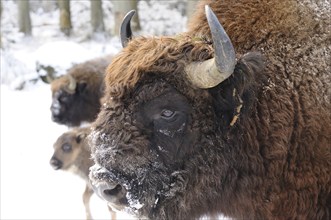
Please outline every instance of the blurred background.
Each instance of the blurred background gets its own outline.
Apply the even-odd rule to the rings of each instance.
[[[85,213],[82,199],[85,183],[79,177],[67,172],[55,170],[48,164],[53,152],[53,144],[62,133],[68,130],[66,126],[57,124],[51,120],[50,106],[51,102],[50,79],[66,74],[67,69],[76,64],[98,57],[106,55],[114,55],[120,51],[121,47],[118,30],[124,15],[134,8],[137,12],[132,23],[133,35],[175,35],[186,30],[187,21],[194,10],[197,1],[175,0],[119,0],[115,1],[107,0],[1,0],[1,30],[0,34],[1,70],[1,124],[0,145],[1,163],[0,182],[1,196],[0,219],[85,219]],[[91,211],[94,219],[111,219],[105,203],[94,194],[91,200]],[[133,217],[123,213],[119,213],[117,219],[134,219]]]

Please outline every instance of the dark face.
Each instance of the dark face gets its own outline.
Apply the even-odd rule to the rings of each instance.
[[[72,107],[74,100],[75,93],[71,94],[63,90],[60,90],[53,93],[52,102],[50,110],[52,114],[52,120],[55,122],[62,124],[66,124],[70,118],[70,111]]]
[[[185,190],[184,170],[185,162],[195,150],[195,146],[200,134],[197,129],[193,128],[192,118],[193,112],[192,105],[188,99],[165,82],[160,82],[142,85],[129,95],[130,99],[112,100],[105,105],[95,124],[95,129],[91,136],[93,145],[92,150],[96,163],[90,174],[96,192],[115,207],[144,216],[152,217],[157,215],[160,210],[159,204],[165,203],[178,192]]]
[[[91,109],[90,104],[88,99],[84,99],[84,90],[86,85],[78,84],[77,83],[77,87],[74,91],[70,91],[70,92],[63,88],[53,92],[52,97],[52,103],[50,108],[52,115],[52,120],[57,123],[62,124],[69,126],[80,126],[81,122],[88,121],[92,121],[95,117],[96,113],[99,109],[99,105]]]

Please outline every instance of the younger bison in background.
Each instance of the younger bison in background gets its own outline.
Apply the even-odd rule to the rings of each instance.
[[[54,153],[50,161],[51,166],[56,170],[60,170],[58,169],[69,171],[79,176],[86,181],[86,186],[85,190],[83,194],[83,202],[85,207],[86,215],[86,219],[92,219],[89,203],[92,195],[94,193],[91,187],[88,176],[89,170],[93,163],[91,159],[91,155],[90,148],[87,142],[86,138],[90,131],[89,127],[84,128],[76,128],[62,134],[57,140],[54,144]],[[108,206],[109,211],[111,212],[111,216],[113,220],[116,219],[116,213]]]
[[[69,126],[78,126],[83,122],[90,122],[94,121],[100,109],[100,100],[104,91],[104,82],[103,82],[105,70],[108,65],[111,61],[111,55],[104,57],[102,57],[79,64],[75,65],[66,72],[68,73],[51,82],[52,100],[51,108],[52,120],[55,122]]]

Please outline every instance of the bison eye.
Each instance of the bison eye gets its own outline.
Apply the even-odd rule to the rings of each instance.
[[[171,119],[175,114],[175,112],[167,109],[163,110],[161,113],[161,117],[165,119]]]
[[[65,152],[70,152],[72,148],[70,144],[65,144],[63,145],[62,146],[62,150]]]

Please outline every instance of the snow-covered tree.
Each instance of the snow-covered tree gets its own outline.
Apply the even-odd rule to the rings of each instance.
[[[103,19],[102,1],[100,0],[90,0],[91,4],[91,10],[90,8],[91,16],[91,22],[92,28],[94,32],[104,32],[105,30]]]
[[[24,33],[26,35],[31,35],[32,33],[31,21],[30,14],[30,4],[28,0],[24,1],[17,1],[18,9],[18,19],[19,31]]]
[[[58,0],[60,9],[60,29],[65,35],[69,36],[72,28],[71,18],[70,7],[70,0]]]

